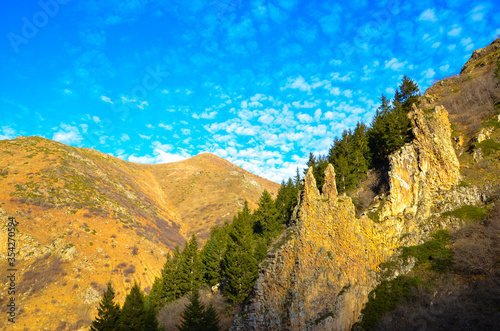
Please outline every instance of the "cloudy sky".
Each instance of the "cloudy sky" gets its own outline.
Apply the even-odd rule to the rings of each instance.
[[[310,151],[325,155],[334,138],[360,121],[370,124],[382,93],[391,97],[404,74],[416,80],[424,91],[436,80],[457,73],[474,50],[488,45],[500,32],[500,16],[493,0],[489,2],[454,0],[415,2],[393,0],[376,2],[356,1],[347,4],[330,1],[272,0],[155,1],[123,0],[45,0],[37,1],[19,0],[2,4],[0,27],[0,139],[37,135],[78,147],[94,148],[132,162],[159,163],[176,161],[205,152],[211,152],[259,175],[278,182],[293,175],[297,167],[303,167]]]

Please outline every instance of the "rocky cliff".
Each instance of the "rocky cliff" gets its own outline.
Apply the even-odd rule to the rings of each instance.
[[[476,188],[458,188],[459,166],[450,138],[451,131],[446,110],[442,106],[426,112],[415,107],[409,114],[412,121],[413,141],[405,146],[390,157],[390,194],[386,197],[380,197],[369,212],[378,216],[369,218],[367,212],[359,218],[355,218],[355,209],[350,197],[337,194],[334,170],[330,164],[325,172],[325,185],[320,195],[311,171],[307,173],[302,191],[293,218],[293,226],[288,228],[275,249],[270,251],[266,260],[261,264],[252,302],[247,310],[237,318],[232,330],[348,330],[359,318],[361,310],[367,301],[369,292],[380,282],[378,270],[380,264],[394,257],[400,247],[417,244],[428,238],[430,233],[441,228],[459,226],[458,220],[439,216],[444,209],[465,203],[474,204],[480,203],[481,195]]]

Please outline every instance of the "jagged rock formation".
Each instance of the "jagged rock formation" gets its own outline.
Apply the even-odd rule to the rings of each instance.
[[[349,330],[358,319],[371,291],[379,282],[378,265],[392,258],[401,246],[414,245],[426,240],[432,231],[442,228],[459,226],[458,220],[449,218],[425,218],[433,213],[439,213],[449,205],[454,206],[461,203],[478,203],[481,199],[481,193],[475,188],[456,187],[460,177],[459,166],[450,137],[451,132],[446,110],[442,107],[436,107],[433,111],[425,112],[415,107],[409,115],[412,120],[414,140],[390,157],[390,195],[379,204],[380,222],[375,222],[365,215],[355,218],[355,209],[350,197],[337,194],[334,170],[330,164],[326,171],[323,192],[319,194],[311,169],[306,176],[303,190],[299,196],[299,201],[293,216],[294,225],[287,230],[281,239],[284,243],[268,253],[268,257],[260,266],[259,277],[254,288],[254,300],[245,313],[237,317],[233,330]]]
[[[460,181],[459,164],[451,139],[451,130],[447,112],[444,107],[436,106],[433,111],[425,112],[413,105],[413,109],[408,115],[412,122],[413,142],[404,146],[389,157],[390,167],[389,176],[390,194],[380,213],[382,218],[404,214],[424,219],[429,217],[432,198],[432,193],[438,190],[449,190]]]

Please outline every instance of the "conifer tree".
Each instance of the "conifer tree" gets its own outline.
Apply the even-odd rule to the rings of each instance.
[[[235,216],[229,233],[228,247],[223,262],[223,273],[226,279],[226,283],[224,287],[224,293],[234,302],[239,303],[246,297],[247,293],[253,285],[257,277],[257,261],[254,255],[253,228],[253,219],[246,201],[243,210]]]
[[[107,289],[104,293],[102,300],[99,304],[98,311],[96,318],[92,323],[91,328],[92,331],[115,331],[117,328],[117,324],[120,313],[120,309],[118,305],[114,302],[115,294],[114,290],[111,283],[109,281]]]
[[[215,227],[211,230],[209,239],[203,247],[201,253],[200,253],[204,268],[203,278],[205,283],[212,287],[220,282],[222,269],[221,266],[224,255],[227,248],[228,234],[227,235],[228,227],[227,223],[222,227]]]
[[[276,205],[270,193],[266,190],[264,190],[261,195],[257,209],[254,213],[255,220],[254,231],[262,235],[267,238],[271,237],[278,232],[281,228],[281,224],[278,219],[278,210],[276,209]]]
[[[182,295],[186,294],[200,287],[202,278],[203,266],[198,250],[198,245],[196,237],[194,233],[186,244],[181,256],[179,272],[180,279],[179,288]]]
[[[220,319],[213,304],[210,302],[206,309],[204,313],[203,319],[204,331],[219,331],[221,330],[220,323]]]
[[[134,284],[126,298],[126,299],[122,308],[118,322],[118,331],[144,331],[145,315],[144,296],[137,283]]]
[[[145,307],[144,326],[144,330],[147,331],[160,331],[161,329],[158,322],[157,316],[157,312],[155,308],[152,304],[149,296],[148,295],[145,299]]]
[[[200,296],[197,290],[191,293],[189,297],[189,304],[187,304],[184,310],[181,314],[181,324],[176,327],[181,331],[200,331],[205,330],[205,308],[203,304],[200,300]]]
[[[297,198],[299,190],[298,186],[294,182],[290,177],[286,183],[283,181],[278,191],[277,197],[275,202],[278,213],[278,218],[280,223],[285,224],[289,222],[292,215],[294,209],[297,203]]]
[[[180,268],[181,270],[181,260],[182,258],[180,250],[176,245],[172,257],[169,253],[161,273],[161,276],[156,278],[154,282],[149,296],[152,304],[155,308],[157,310],[164,306],[165,304],[181,297],[183,293],[182,293],[180,284],[182,283]]]

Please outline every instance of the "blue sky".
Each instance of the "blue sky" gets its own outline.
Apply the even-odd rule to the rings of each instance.
[[[254,173],[278,182],[295,174],[296,167],[303,167],[310,151],[325,155],[335,138],[345,129],[354,127],[358,121],[371,123],[382,92],[390,97],[405,74],[418,82],[424,92],[435,80],[457,73],[475,49],[485,47],[500,33],[500,17],[494,1],[463,1],[459,0],[415,2],[393,0],[376,2],[337,3],[329,1],[274,0],[269,1],[217,0],[210,1],[60,0],[22,1],[2,3],[0,26],[0,139],[37,135],[74,146],[92,148],[133,162],[160,163],[176,161],[205,152],[214,153]]]

